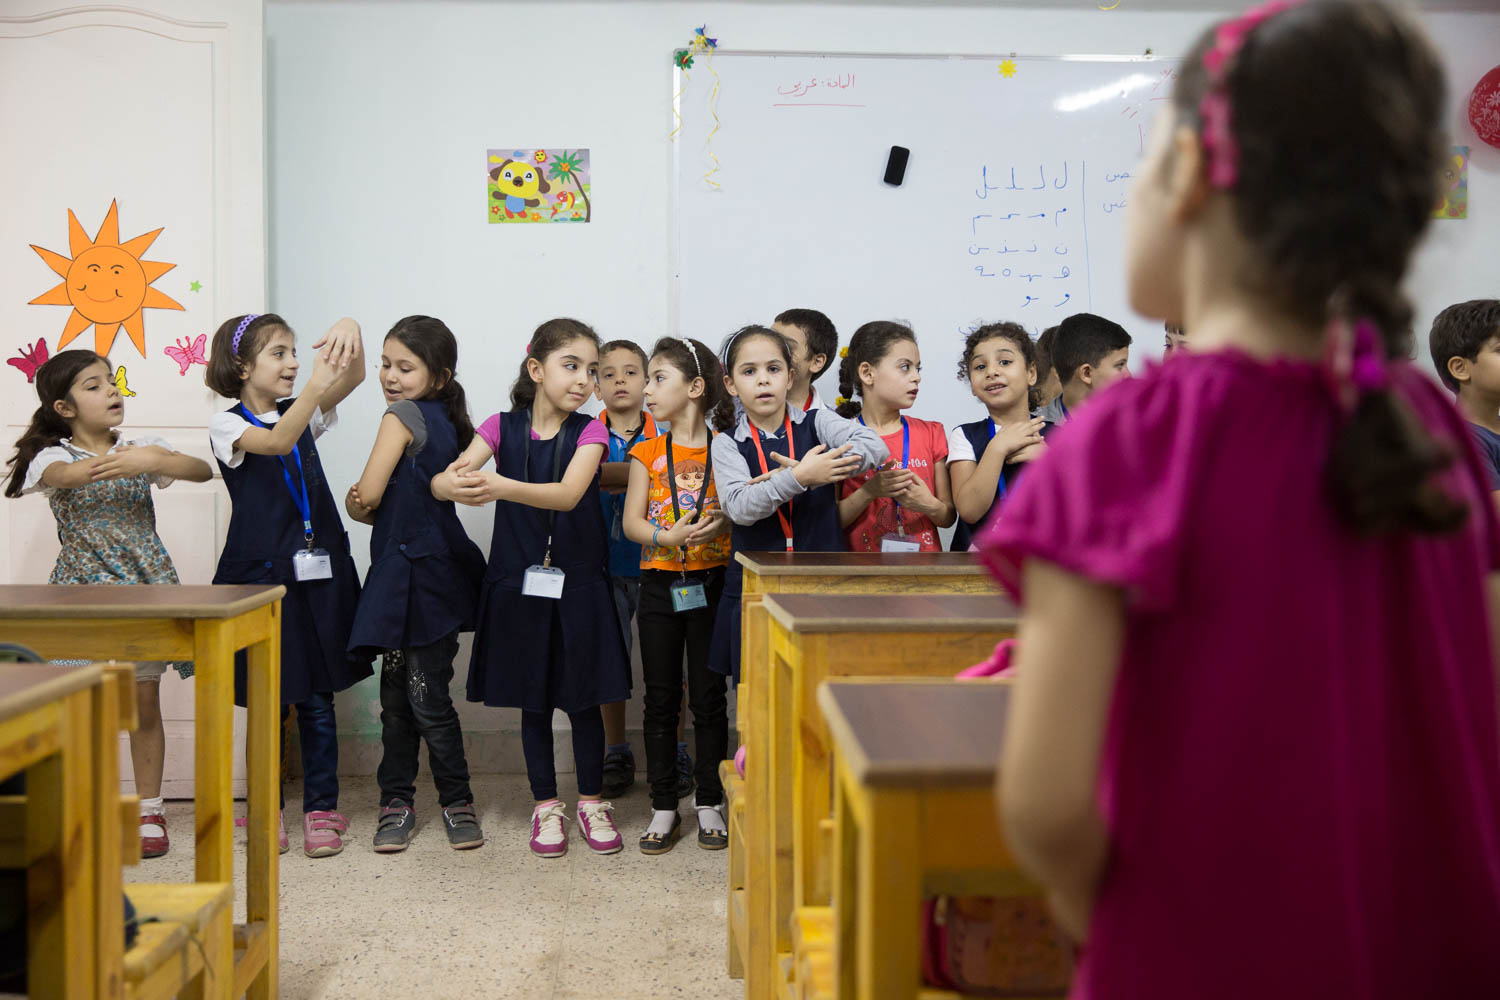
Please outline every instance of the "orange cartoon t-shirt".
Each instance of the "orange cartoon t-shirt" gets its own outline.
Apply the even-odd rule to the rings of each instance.
[[[704,512],[719,507],[716,491],[711,476],[705,481],[708,465],[708,448],[687,448],[674,443],[672,457],[676,483],[670,484],[666,455],[667,435],[640,441],[630,450],[631,459],[642,462],[649,475],[646,518],[652,523],[670,526],[678,520],[673,510],[672,489],[676,490],[678,507],[683,516],[689,516],[696,507],[700,490],[707,490],[703,505]],[[726,533],[704,544],[688,547],[686,568],[690,571],[727,565],[731,551],[731,536]],[[682,554],[679,548],[645,545],[641,548],[641,568],[674,571],[682,569]]]

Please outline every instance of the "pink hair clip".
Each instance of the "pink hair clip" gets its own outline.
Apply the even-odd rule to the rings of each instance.
[[[1216,30],[1214,44],[1203,55],[1203,64],[1209,77],[1209,86],[1198,104],[1202,125],[1202,143],[1208,159],[1209,182],[1218,189],[1231,189],[1238,181],[1239,148],[1233,133],[1233,113],[1225,83],[1229,65],[1250,35],[1262,22],[1296,5],[1288,0],[1271,0],[1247,11],[1238,18],[1224,22]]]
[[[1338,317],[1331,323],[1328,336],[1328,355],[1325,370],[1330,390],[1345,413],[1352,413],[1363,395],[1388,389],[1390,376],[1379,327],[1366,316],[1352,321]]]

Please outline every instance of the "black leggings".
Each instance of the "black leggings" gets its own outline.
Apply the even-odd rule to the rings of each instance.
[[[708,606],[683,613],[672,610],[671,589],[681,578],[680,573],[657,570],[643,570],[637,619],[645,685],[643,732],[653,809],[670,810],[677,809],[676,735],[680,711],[684,654],[687,662],[688,701],[692,710],[695,741],[695,772],[698,806],[717,806],[724,800],[718,769],[726,755],[728,740],[726,678],[708,669],[710,642],[724,581],[724,568],[688,573],[688,580],[704,584]]]
[[[599,706],[569,713],[579,796],[596,797],[602,793],[605,738],[602,716]],[[522,710],[522,742],[531,790],[537,802],[556,798],[558,793],[553,744],[552,711],[536,712]]]

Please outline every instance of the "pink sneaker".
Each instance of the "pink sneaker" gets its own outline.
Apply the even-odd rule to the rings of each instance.
[[[541,857],[548,858],[560,857],[566,854],[567,848],[565,807],[558,799],[536,805],[534,809],[531,826],[530,848],[533,853]]]
[[[284,822],[284,811],[278,811],[278,850],[281,855],[287,853],[290,845]],[[248,824],[248,817],[239,817],[234,820],[234,825],[238,828],[246,828]]]
[[[594,800],[580,800],[578,804],[578,821],[583,838],[590,849],[599,854],[612,854],[621,851],[623,847],[623,840],[612,819],[612,804],[606,801]]]
[[[304,836],[304,851],[307,857],[312,858],[331,856],[341,852],[343,845],[341,835],[348,831],[348,821],[340,812],[329,810],[315,810],[304,814],[303,820]]]

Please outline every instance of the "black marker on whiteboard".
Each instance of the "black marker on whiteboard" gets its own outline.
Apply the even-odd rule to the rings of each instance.
[[[908,148],[900,146],[892,146],[889,153],[883,180],[887,185],[898,186],[902,184],[910,152]]]

